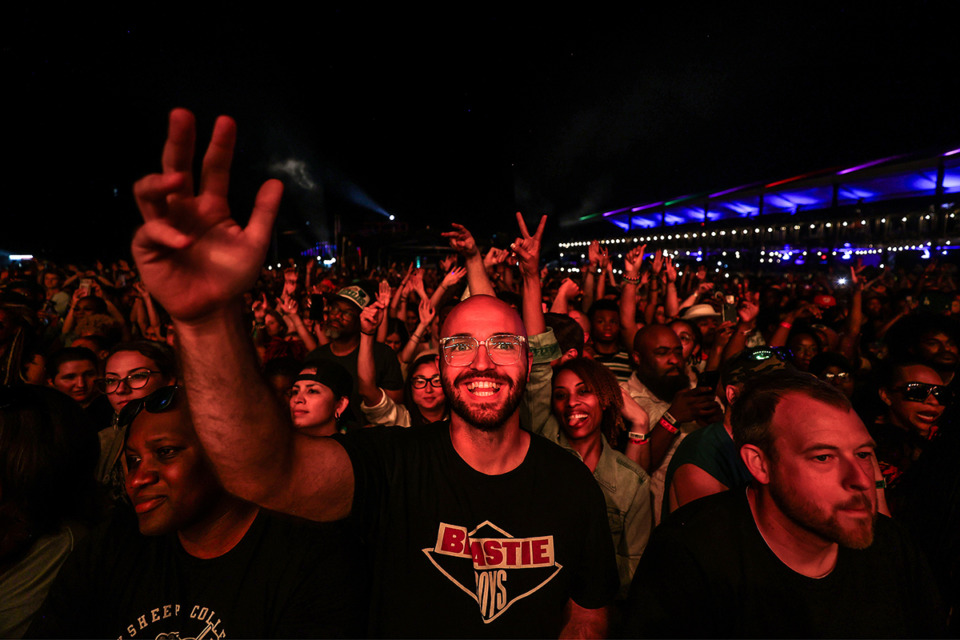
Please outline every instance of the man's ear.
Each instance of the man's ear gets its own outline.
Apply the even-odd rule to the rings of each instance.
[[[346,410],[349,404],[349,396],[344,396],[336,401],[335,408],[335,416],[338,420]]]
[[[880,387],[879,392],[879,396],[884,404],[888,406],[892,406],[892,400],[889,395],[886,389]]]
[[[770,480],[770,461],[767,455],[756,445],[746,444],[741,447],[740,452],[741,458],[752,476],[761,484],[767,485]]]
[[[559,362],[562,364],[570,360],[575,358],[580,357],[579,354],[575,348],[571,348],[562,354]]]
[[[736,385],[729,384],[724,386],[724,395],[727,407],[731,407],[735,403],[739,395],[740,391]]]
[[[633,351],[630,357],[633,364],[635,368],[638,368],[640,364],[640,357],[637,351]]]

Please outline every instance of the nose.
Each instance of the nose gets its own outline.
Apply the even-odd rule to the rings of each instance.
[[[942,405],[941,404],[932,391],[928,395],[926,399],[924,400],[924,404],[938,406]]]
[[[481,343],[478,347],[477,353],[473,363],[473,368],[477,370],[487,370],[493,368],[494,365],[490,359],[486,344]]]
[[[128,490],[132,493],[132,489],[137,489],[155,484],[158,480],[158,475],[155,468],[145,461],[141,461],[138,467],[132,472],[128,472],[127,479]]]
[[[849,489],[859,491],[865,491],[875,486],[874,471],[872,458],[862,459],[855,456],[849,459],[845,459],[843,463],[845,467],[844,471],[845,475],[844,479],[846,484]]]

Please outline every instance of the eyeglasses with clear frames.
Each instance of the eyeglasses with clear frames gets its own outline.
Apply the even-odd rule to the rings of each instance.
[[[464,367],[471,365],[475,360],[481,344],[485,346],[489,359],[496,365],[512,365],[519,362],[526,342],[526,337],[506,333],[492,334],[485,340],[481,341],[471,336],[451,336],[440,339],[440,345],[444,360],[449,366]]]
[[[117,391],[121,382],[125,383],[130,389],[139,389],[145,387],[152,375],[161,373],[144,368],[135,370],[124,377],[118,377],[110,376],[97,380],[96,385],[102,392],[109,393],[113,393]]]

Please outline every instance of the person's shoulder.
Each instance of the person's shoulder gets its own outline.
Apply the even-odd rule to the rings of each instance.
[[[610,447],[609,449],[618,475],[626,478],[635,479],[640,486],[648,481],[649,477],[645,470],[638,464],[622,453]]]
[[[695,536],[703,532],[715,532],[723,528],[731,528],[743,520],[744,514],[750,514],[744,489],[734,489],[703,497],[687,503],[663,519],[661,526],[665,530],[673,531],[675,535]]]

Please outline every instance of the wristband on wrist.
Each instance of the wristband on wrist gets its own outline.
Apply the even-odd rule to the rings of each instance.
[[[628,432],[628,439],[631,444],[645,444],[649,442],[649,434],[644,433],[632,432]]]
[[[658,423],[658,425],[665,429],[667,431],[672,434],[676,434],[680,431],[676,425],[676,420],[668,411],[663,414]]]
[[[780,326],[787,329],[791,329],[793,325],[790,322],[784,321],[780,323]]]
[[[366,332],[361,330],[361,333],[364,335],[371,336],[375,336],[376,334],[376,332]]]

